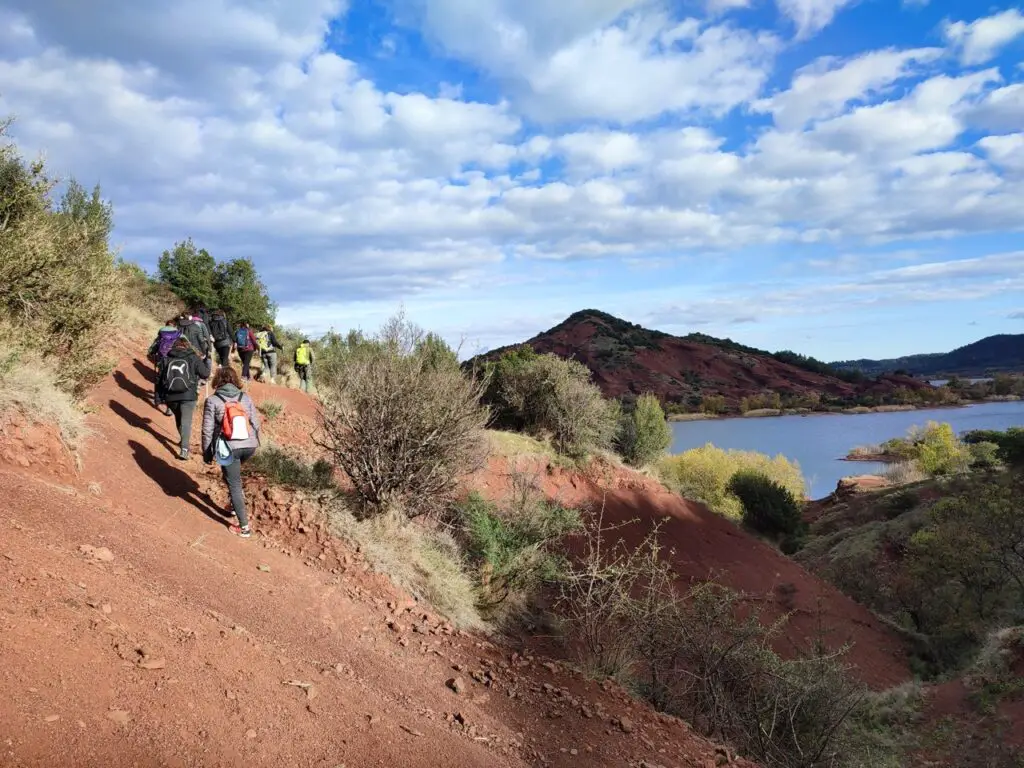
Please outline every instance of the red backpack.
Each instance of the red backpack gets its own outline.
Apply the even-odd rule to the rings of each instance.
[[[224,404],[224,412],[221,424],[221,434],[224,439],[229,441],[236,440],[244,440],[251,437],[251,431],[249,418],[247,410],[240,400],[229,401],[217,394],[217,396]]]

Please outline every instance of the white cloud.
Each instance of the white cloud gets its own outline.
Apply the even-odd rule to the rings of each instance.
[[[1024,83],[1014,83],[990,92],[974,106],[967,117],[971,124],[988,130],[1007,131],[1018,129],[1024,124]]]
[[[837,13],[845,7],[851,4],[857,0],[776,0],[779,11],[793,21],[796,26],[798,39],[804,39],[811,36],[830,24]]]
[[[944,23],[943,32],[947,41],[959,50],[960,60],[967,65],[984,64],[996,56],[1000,50],[1018,37],[1024,34],[1024,15],[1017,8],[1010,8],[1003,12],[968,23],[961,21]]]
[[[923,8],[929,5],[931,0],[901,0],[903,8],[914,8],[916,9]]]
[[[992,160],[996,165],[1015,172],[1024,173],[1024,133],[1014,133],[1016,134],[983,137],[978,143],[981,148]]]
[[[693,18],[679,20],[660,9],[660,5],[642,0],[573,0],[559,4],[534,0],[422,0],[414,4],[420,25],[447,53],[480,66],[508,82],[516,104],[532,117],[545,122],[598,119],[627,124],[666,113],[704,110],[720,113],[758,95],[779,42],[769,33],[753,33],[722,24],[708,26]]]
[[[943,53],[937,48],[902,50],[889,49],[871,52],[845,61],[829,57],[819,59],[796,73],[789,89],[770,98],[755,102],[755,110],[771,113],[776,125],[785,130],[799,129],[812,120],[833,117],[842,113],[851,102],[860,101],[883,93],[895,82],[919,73],[923,65],[933,61]]]

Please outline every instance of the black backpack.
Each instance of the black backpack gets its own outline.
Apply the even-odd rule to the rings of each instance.
[[[193,391],[195,385],[195,381],[190,360],[183,358],[168,358],[166,362],[162,376],[164,394],[183,394]]]
[[[228,323],[226,317],[222,316],[215,316],[211,318],[209,327],[215,341],[218,342],[230,342],[230,336]]]

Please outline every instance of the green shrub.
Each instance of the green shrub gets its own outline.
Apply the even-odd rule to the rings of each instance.
[[[492,427],[522,431],[535,435],[548,434],[557,452],[576,458],[582,458],[595,450],[610,447],[618,428],[619,411],[617,405],[604,399],[599,388],[592,383],[590,370],[577,361],[563,359],[551,354],[538,355],[527,346],[507,353],[495,363],[490,364],[483,370],[486,383],[485,402],[493,408]]]
[[[743,509],[741,502],[728,488],[729,482],[736,473],[743,471],[752,471],[762,474],[785,488],[797,499],[803,499],[805,492],[805,484],[798,464],[780,455],[772,458],[760,453],[733,450],[727,451],[709,444],[663,459],[658,466],[660,477],[671,489],[687,498],[703,501],[713,511],[735,520],[742,519]]]
[[[265,417],[268,422],[274,421],[285,409],[285,404],[279,401],[271,400],[265,400],[257,406],[259,410]]]
[[[546,500],[538,493],[513,494],[512,501],[502,508],[474,493],[456,508],[456,518],[461,525],[468,558],[477,570],[479,582],[480,608],[485,616],[495,616],[499,611],[513,609],[530,597],[542,583],[556,581],[561,577],[564,559],[554,548],[558,540],[581,525],[579,513]]]
[[[932,477],[955,474],[965,471],[970,466],[970,454],[966,445],[959,440],[949,424],[930,421],[923,427],[911,427],[906,438],[894,438],[882,444],[883,452],[899,462],[912,461],[927,475]]]
[[[123,297],[123,282],[107,243],[113,225],[111,207],[101,199],[99,187],[89,193],[72,179],[59,203],[53,204],[49,196],[54,183],[46,174],[42,162],[25,163],[13,145],[0,145],[0,322],[15,331],[5,340],[8,347],[18,347],[40,358],[53,369],[59,387],[79,399],[111,369],[112,362],[103,358],[101,347]],[[0,141],[5,134],[6,124],[0,124]]]
[[[638,398],[632,410],[622,414],[619,431],[616,441],[616,448],[627,463],[635,467],[645,466],[664,454],[672,440],[672,433],[659,400],[654,395],[646,394]]]
[[[395,505],[410,516],[449,510],[461,478],[484,463],[488,443],[484,431],[489,412],[480,404],[481,384],[465,376],[451,356],[440,355],[424,333],[400,315],[389,321],[375,337],[368,339],[356,334],[330,341],[330,351],[318,373],[320,442],[351,480],[355,496],[362,501],[364,515],[376,515]]]
[[[743,471],[735,474],[729,481],[728,490],[740,500],[743,508],[743,522],[752,529],[762,534],[775,535],[791,535],[797,533],[802,525],[800,506],[789,490],[762,474],[750,471]]]
[[[912,510],[920,504],[920,494],[911,490],[900,490],[888,495],[885,499],[885,504],[886,516],[891,519]]]
[[[305,461],[282,449],[265,443],[244,466],[247,472],[264,476],[272,483],[289,487],[316,491],[334,488],[333,469],[329,462],[319,459],[311,463]]]

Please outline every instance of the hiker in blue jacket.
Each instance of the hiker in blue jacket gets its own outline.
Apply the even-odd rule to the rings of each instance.
[[[189,458],[192,427],[195,410],[198,399],[199,382],[208,378],[211,373],[209,361],[200,356],[188,339],[182,336],[175,341],[167,355],[159,361],[155,401],[158,408],[163,403],[174,416],[179,436],[180,447],[178,458],[183,461]]]

